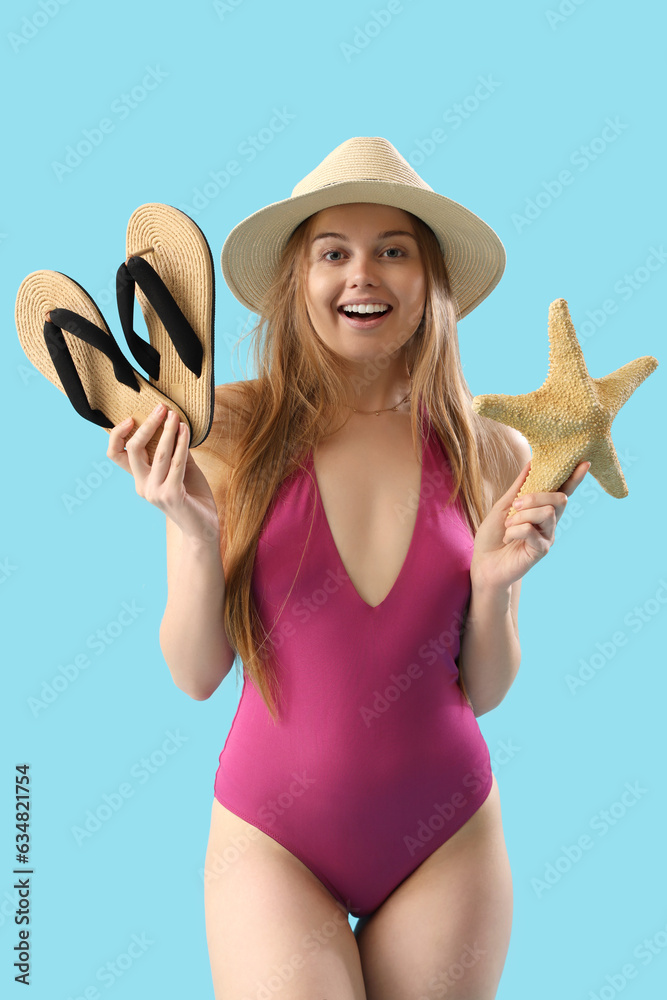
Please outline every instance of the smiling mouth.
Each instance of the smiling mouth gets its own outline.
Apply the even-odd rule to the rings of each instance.
[[[372,312],[368,313],[348,312],[347,313],[342,306],[338,308],[338,312],[352,325],[359,328],[366,326],[377,326],[393,311],[393,307],[389,306],[384,312]]]

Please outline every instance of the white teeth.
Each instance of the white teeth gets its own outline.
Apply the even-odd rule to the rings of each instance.
[[[357,304],[343,306],[343,312],[369,313],[376,312],[382,313],[387,311],[389,307],[387,305],[376,303],[370,303],[366,304]]]

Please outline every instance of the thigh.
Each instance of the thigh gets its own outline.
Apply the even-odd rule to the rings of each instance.
[[[214,798],[205,868],[205,905],[207,941],[216,1000],[251,1000],[271,996],[287,996],[292,1000],[311,1000],[319,995],[330,1000],[366,1000],[358,948],[344,907],[300,860],[272,838],[235,815]]]
[[[438,996],[451,1000],[494,1000],[509,946],[513,908],[513,895],[511,873],[502,827],[498,788],[495,780],[486,801],[459,831],[418,866],[369,918],[360,920],[355,929],[360,953],[368,1000],[435,1000]]]

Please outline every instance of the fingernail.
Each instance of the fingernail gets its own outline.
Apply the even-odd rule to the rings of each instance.
[[[521,508],[523,505],[523,500],[517,498],[514,502],[513,506],[517,509]]]

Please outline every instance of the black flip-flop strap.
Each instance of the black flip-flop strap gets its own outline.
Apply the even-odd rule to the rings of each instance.
[[[120,351],[116,342],[109,334],[76,313],[66,309],[51,309],[51,322],[45,321],[43,332],[48,352],[65,391],[76,412],[84,418],[100,426],[110,429],[115,425],[102,411],[91,407],[68,346],[62,333],[63,329],[74,335],[104,353],[112,362],[116,379],[139,393],[140,385],[136,378],[131,365]]]
[[[139,285],[164,326],[181,360],[196,377],[200,377],[203,363],[203,346],[167,287],[153,267],[141,257],[133,256],[118,268],[116,279],[116,290],[119,316],[128,345],[135,359],[153,379],[159,379],[160,356],[155,347],[138,336],[133,328],[135,281]]]

